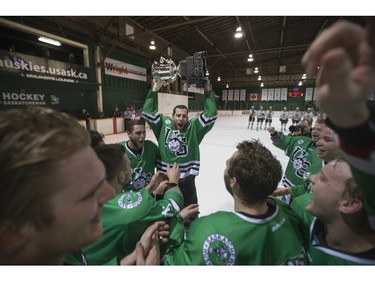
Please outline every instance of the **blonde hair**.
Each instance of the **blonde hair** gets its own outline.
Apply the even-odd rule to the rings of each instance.
[[[54,185],[53,176],[58,162],[69,157],[79,150],[90,145],[90,138],[88,132],[79,124],[77,119],[67,114],[56,111],[52,109],[40,107],[31,107],[20,109],[13,109],[0,112],[0,238],[7,227],[16,229],[29,221],[39,228],[49,224],[52,219],[49,210],[49,198],[57,191]]]

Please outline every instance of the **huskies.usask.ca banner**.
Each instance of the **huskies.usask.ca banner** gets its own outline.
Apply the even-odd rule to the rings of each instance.
[[[34,56],[19,53],[0,50],[0,71],[20,74],[21,77],[32,79],[37,79],[71,83],[88,82],[92,82],[93,80],[90,74],[89,68],[82,66]]]

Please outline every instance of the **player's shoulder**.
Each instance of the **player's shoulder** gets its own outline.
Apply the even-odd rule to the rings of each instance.
[[[145,146],[154,147],[158,148],[157,147],[157,144],[150,140],[145,140]]]

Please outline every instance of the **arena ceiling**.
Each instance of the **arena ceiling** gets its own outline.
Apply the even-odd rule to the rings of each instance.
[[[45,18],[58,25],[63,35],[65,26],[88,34],[97,45],[106,46],[109,50],[114,46],[119,46],[144,57],[148,62],[147,68],[149,76],[152,62],[161,56],[170,57],[177,63],[196,52],[207,51],[207,65],[211,81],[220,87],[227,84],[232,88],[259,86],[262,81],[265,87],[296,86],[301,79],[304,84],[310,86],[314,85],[315,77],[308,77],[303,81],[304,70],[300,62],[302,57],[309,45],[319,33],[337,20],[344,19],[364,25],[365,19],[360,16],[206,16],[55,16]],[[242,38],[234,38],[236,27],[241,27],[243,34]],[[149,47],[151,40],[155,41],[156,49],[151,51]],[[249,63],[248,58],[252,53],[254,60]],[[255,67],[258,67],[259,73],[254,73]],[[221,76],[221,82],[217,81],[217,76]],[[260,74],[263,80],[257,80]],[[34,22],[38,17],[33,17]]]

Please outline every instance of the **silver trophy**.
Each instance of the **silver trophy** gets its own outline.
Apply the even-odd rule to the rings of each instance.
[[[163,86],[174,82],[177,78],[177,76],[181,77],[182,83],[187,83],[187,85],[194,85],[198,88],[204,88],[204,81],[206,70],[206,51],[197,52],[192,56],[188,57],[184,60],[179,62],[178,66],[174,63],[172,59],[168,59],[163,57],[160,58],[159,62],[155,61],[153,62],[151,70],[152,76],[155,81],[163,84]]]
[[[161,57],[159,61],[160,62],[155,61],[153,62],[151,70],[153,79],[157,82],[162,83],[163,87],[164,86],[171,83],[175,81],[179,72],[179,67],[176,67],[176,66],[172,59],[168,59],[163,57]]]

